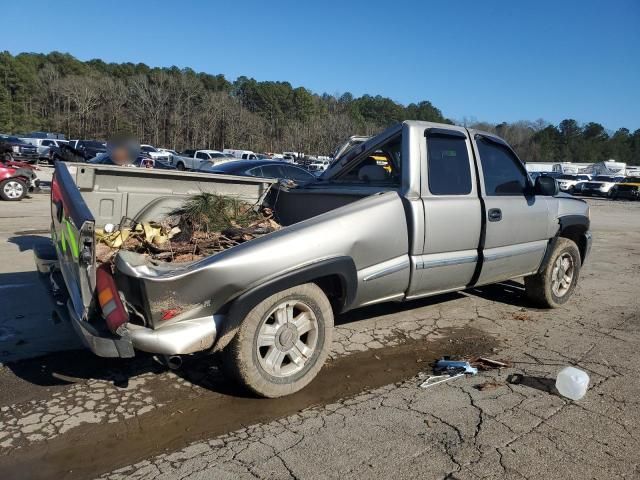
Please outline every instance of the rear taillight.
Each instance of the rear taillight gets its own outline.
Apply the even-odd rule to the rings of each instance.
[[[96,284],[98,296],[98,300],[104,317],[109,330],[115,333],[119,327],[128,321],[128,314],[123,304],[116,286],[115,281],[110,271],[110,266],[106,263],[97,268],[96,277]]]

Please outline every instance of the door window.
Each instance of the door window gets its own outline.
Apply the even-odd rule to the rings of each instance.
[[[280,166],[276,165],[266,165],[262,167],[264,177],[277,178],[281,178],[284,176],[280,168]]]
[[[296,167],[285,165],[281,167],[284,171],[285,178],[293,180],[306,181],[315,180],[314,176],[306,171]]]
[[[196,158],[206,160],[210,159],[208,158],[210,157],[206,154],[201,152],[197,152],[199,153],[196,153]]]
[[[428,136],[427,142],[428,150],[428,180],[430,192],[434,195],[468,195],[472,189],[470,165],[465,138],[442,135]]]
[[[484,178],[485,191],[487,196],[496,196],[523,195],[527,185],[526,174],[518,159],[505,147],[483,138],[477,138],[476,142],[478,147]]]

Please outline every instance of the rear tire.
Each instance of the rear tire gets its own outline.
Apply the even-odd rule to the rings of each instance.
[[[6,201],[19,201],[27,195],[28,191],[26,184],[22,181],[16,178],[10,178],[0,182],[0,198]]]
[[[558,238],[553,251],[544,269],[537,274],[525,277],[525,286],[526,296],[537,305],[547,308],[555,308],[567,302],[572,295],[578,280],[581,267],[581,258],[577,245],[572,241],[566,238]]]
[[[333,314],[330,303],[323,291],[314,283],[307,283],[277,293],[262,301],[252,309],[242,322],[236,335],[223,352],[223,366],[225,373],[254,394],[264,397],[273,398],[292,394],[302,389],[315,378],[327,358],[331,344],[333,324]]]

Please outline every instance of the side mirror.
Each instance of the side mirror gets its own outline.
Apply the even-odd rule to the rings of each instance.
[[[556,179],[552,177],[548,176],[540,176],[536,178],[534,192],[536,195],[547,196],[556,196],[559,192],[559,188]]]

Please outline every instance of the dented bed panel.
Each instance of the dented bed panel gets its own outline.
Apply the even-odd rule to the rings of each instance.
[[[190,310],[202,317],[204,310],[212,314],[243,292],[287,273],[322,260],[347,256],[353,259],[358,272],[365,271],[367,275],[359,275],[357,295],[353,307],[406,290],[409,276],[408,261],[408,234],[405,214],[400,195],[394,191],[365,198],[193,263],[180,266],[160,263],[156,265],[143,257],[130,252],[118,254],[117,268],[120,273],[137,279],[142,283],[153,325],[160,324],[163,310],[170,306],[178,315]],[[389,274],[363,280],[376,272],[376,266],[382,271],[391,266]]]

